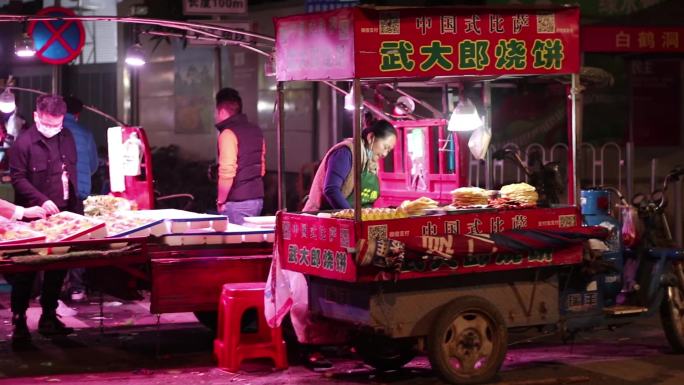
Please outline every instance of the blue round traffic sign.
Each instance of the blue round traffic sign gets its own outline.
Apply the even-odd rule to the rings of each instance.
[[[85,31],[81,20],[46,20],[44,21],[31,21],[29,24],[28,33],[33,39],[35,44],[36,54],[42,61],[51,64],[63,64],[68,63],[80,55],[85,42]],[[76,16],[72,10],[60,7],[49,7],[41,10],[35,15],[40,16],[46,16],[61,17]]]

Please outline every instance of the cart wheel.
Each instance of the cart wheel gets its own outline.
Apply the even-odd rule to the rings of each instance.
[[[667,339],[674,352],[679,354],[684,353],[684,294],[680,288],[676,286],[667,287],[667,289],[665,297],[662,302],[660,308],[661,322]]]
[[[215,334],[217,329],[218,315],[218,311],[195,311],[194,314],[198,321],[213,332]]]
[[[413,359],[417,355],[416,346],[416,340],[412,338],[395,339],[381,335],[375,334],[363,334],[356,339],[354,346],[357,352],[363,361],[365,363],[380,371],[398,370]]]
[[[453,384],[474,384],[489,381],[496,375],[505,357],[507,346],[507,330],[503,319],[495,307],[489,302],[481,298],[469,296],[460,298],[445,306],[437,318],[435,323],[428,336],[428,356],[433,369],[446,381]]]

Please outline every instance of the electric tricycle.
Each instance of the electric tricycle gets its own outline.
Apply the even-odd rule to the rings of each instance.
[[[571,76],[566,88],[568,101],[568,204],[558,204],[553,191],[543,191],[547,202],[513,206],[494,200],[495,204],[464,206],[406,217],[390,206],[363,214],[360,188],[355,191],[353,211],[349,219],[326,212],[312,213],[278,212],[274,260],[284,269],[305,274],[308,285],[308,307],[316,316],[346,323],[355,331],[357,350],[366,363],[383,370],[400,368],[421,351],[426,351],[433,369],[450,384],[469,384],[489,381],[496,375],[506,355],[509,329],[547,326],[568,335],[603,325],[620,325],[662,310],[668,320],[664,325],[676,351],[681,350],[684,325],[680,311],[684,286],[680,261],[684,251],[647,247],[628,256],[621,246],[617,222],[601,211],[607,192],[589,191],[580,199],[576,155],[580,142],[579,9],[571,7],[517,9],[435,8],[391,8],[358,7],[316,14],[300,15],[276,19],[276,68],[278,83],[278,133],[280,174],[284,161],[284,81],[352,81],[348,94],[353,101],[354,148],[361,148],[362,106],[380,118],[389,120],[399,132],[393,159],[420,160],[425,167],[398,166],[378,173],[399,200],[428,195],[442,204],[452,196],[441,194],[447,180],[454,187],[466,186],[459,156],[452,157],[455,167],[447,171],[443,165],[446,155],[412,151],[409,141],[436,136],[441,141],[453,136],[445,116],[393,118],[363,99],[363,84],[390,83],[394,88],[400,81],[442,81],[445,90],[455,83],[481,80],[486,103],[491,82],[513,75]],[[623,266],[628,258],[640,259],[636,283],[623,291]],[[360,151],[355,151],[353,166],[355,185],[361,185]],[[266,299],[276,304],[279,284],[273,279],[266,290]],[[408,170],[420,169],[425,183],[412,184]]]

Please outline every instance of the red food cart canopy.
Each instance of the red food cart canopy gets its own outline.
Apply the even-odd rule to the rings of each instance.
[[[395,8],[355,7],[326,12],[276,18],[276,67],[278,81],[301,80],[342,80],[356,78],[408,78],[442,76],[462,76],[568,74],[579,72],[580,60],[579,31],[579,9],[575,7],[551,8],[471,8],[457,7]]]

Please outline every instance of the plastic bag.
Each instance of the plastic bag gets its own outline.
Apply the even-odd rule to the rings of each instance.
[[[486,126],[483,126],[473,131],[468,142],[468,146],[472,154],[475,158],[480,160],[484,160],[488,149],[492,134],[490,129]]]
[[[622,220],[621,235],[623,244],[628,247],[636,245],[639,239],[639,224],[640,224],[637,211],[632,205],[620,205],[619,207]]]
[[[267,280],[264,292],[264,314],[268,325],[272,328],[280,326],[281,322],[292,306],[293,302],[293,295],[290,284],[290,280],[281,267],[278,249],[278,233],[276,230],[276,238],[274,243],[272,263]]]

